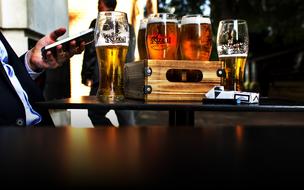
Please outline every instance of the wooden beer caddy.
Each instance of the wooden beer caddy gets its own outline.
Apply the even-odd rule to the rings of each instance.
[[[146,100],[146,102],[153,101],[202,101],[203,95],[216,85],[220,85],[220,79],[223,75],[223,71],[221,68],[221,63],[218,61],[199,61],[177,60],[151,60],[144,60],[125,64],[124,69],[124,92],[126,98]],[[195,80],[191,79],[191,73],[195,73]]]

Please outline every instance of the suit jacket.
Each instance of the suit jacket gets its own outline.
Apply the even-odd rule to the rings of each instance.
[[[23,105],[23,104],[8,77],[2,64],[0,64],[0,126],[26,126],[26,121],[25,111]],[[13,67],[16,76],[21,84],[23,88],[27,93],[29,100],[33,109],[39,113],[42,117],[42,121],[37,125],[42,126],[54,126],[50,116],[47,110],[39,108],[33,103],[44,100],[42,93],[42,91],[32,78],[31,78],[26,69],[24,63],[24,55],[19,58],[8,43],[0,31],[0,39],[7,51],[8,55],[8,63]]]

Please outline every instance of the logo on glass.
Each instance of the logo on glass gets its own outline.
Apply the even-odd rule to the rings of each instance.
[[[151,48],[157,50],[162,50],[167,48],[167,44],[170,44],[171,42],[171,37],[160,34],[154,34],[153,36],[152,34],[151,41]]]
[[[124,36],[119,36],[119,34],[113,32],[110,34],[104,33],[103,36],[105,40],[105,43],[110,43],[114,44],[119,43],[127,43],[127,38]]]

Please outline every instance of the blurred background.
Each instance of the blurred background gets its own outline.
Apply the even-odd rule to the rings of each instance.
[[[175,13],[180,18],[184,15],[198,13],[210,16],[212,22],[213,38],[214,46],[211,60],[218,60],[215,45],[218,22],[223,19],[234,18],[244,19],[248,22],[250,38],[250,46],[248,59],[246,67],[246,79],[245,86],[248,91],[258,91],[263,96],[292,99],[300,101],[304,101],[304,11],[304,0],[249,0],[245,1],[235,0],[117,0],[117,10],[127,12],[129,21],[134,27],[137,35],[140,19],[152,13],[161,12]],[[65,26],[68,30],[68,36],[88,29],[92,19],[97,17],[97,0],[0,0],[0,29],[18,54],[22,55],[27,49],[32,47],[39,38],[60,26]],[[77,97],[89,94],[89,88],[81,84],[81,77],[82,55],[76,55],[70,61],[71,63],[55,70],[46,72],[44,78],[45,82],[44,93],[47,99],[51,99],[71,97]],[[138,59],[137,50],[134,57]]]

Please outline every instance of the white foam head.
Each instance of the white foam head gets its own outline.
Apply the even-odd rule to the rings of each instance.
[[[148,22],[148,24],[151,23],[169,22],[178,23],[178,22],[175,15],[174,14],[158,13],[159,14],[149,15]]]
[[[162,18],[152,17],[154,18],[149,18],[148,23],[148,24],[151,23],[162,23],[166,22],[166,23],[170,22],[173,23],[171,22],[176,23],[178,23],[176,19],[168,19]]]
[[[223,55],[225,54],[221,55],[217,55],[220,57],[218,58],[223,58],[236,57],[247,57],[247,56],[246,52],[245,54],[233,54]]]
[[[187,24],[211,24],[211,21],[209,17],[204,17],[201,15],[191,15],[187,16],[183,16],[181,22],[182,25]]]
[[[147,24],[148,20],[149,19],[145,18],[140,21],[140,25],[139,29],[146,29],[147,28]]]

